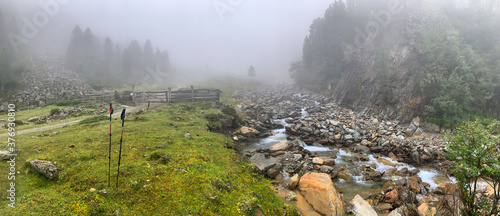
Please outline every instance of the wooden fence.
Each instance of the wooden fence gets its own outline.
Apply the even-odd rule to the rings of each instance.
[[[112,93],[92,94],[83,95],[81,101],[112,101],[127,102],[160,103],[170,103],[189,102],[212,101],[219,101],[221,92],[219,89],[194,89],[192,85],[190,90],[181,90],[173,91],[169,87],[167,91],[145,91],[139,92],[131,91],[127,91],[120,93],[116,92]]]

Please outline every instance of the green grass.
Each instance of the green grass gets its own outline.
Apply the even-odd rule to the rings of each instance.
[[[16,137],[16,145],[22,151],[16,159],[17,170],[21,173],[16,175],[16,209],[9,208],[7,199],[0,199],[0,215],[116,215],[115,211],[119,209],[122,215],[251,215],[251,211],[242,212],[243,206],[248,205],[260,209],[267,215],[283,215],[285,209],[289,214],[298,215],[293,207],[286,205],[277,196],[269,181],[254,172],[254,167],[248,162],[239,160],[240,156],[234,150],[226,148],[232,141],[223,135],[205,131],[205,114],[219,111],[212,109],[203,110],[204,114],[200,114],[200,108],[189,110],[179,109],[179,105],[164,106],[149,110],[140,115],[133,115],[126,118],[119,180],[120,187],[115,189],[120,134],[121,128],[119,117],[113,119],[111,188],[107,186],[109,131],[109,121],[89,122],[59,129],[57,136],[30,138],[33,134],[27,134]],[[62,170],[58,181],[49,180],[28,167],[23,161],[32,159],[42,159],[55,162]],[[8,163],[0,163],[0,197],[7,197],[8,183]],[[110,195],[105,197],[89,192],[90,188],[107,189]],[[190,140],[183,136],[188,132],[193,136]],[[155,149],[162,145],[164,149]]]
[[[81,124],[87,124],[94,123],[106,120],[109,120],[110,117],[108,116],[94,116],[83,120],[80,122],[78,123]]]
[[[16,118],[17,120],[21,120],[24,122],[28,119],[32,117],[41,116],[49,116],[52,109],[61,108],[55,105],[50,105],[45,107],[40,107],[33,109],[29,110],[25,110],[19,111],[16,109]],[[2,113],[4,114],[0,114],[0,119],[8,119],[8,114],[6,113]]]
[[[64,106],[73,106],[81,104],[81,101],[75,100],[59,100],[57,101],[53,101],[49,103],[49,105]]]
[[[47,123],[39,125],[35,125],[34,123],[28,123],[27,120],[32,117],[50,116],[51,110],[55,109],[59,109],[66,108],[68,107],[62,107],[55,105],[48,105],[50,106],[43,107],[39,107],[34,109],[28,110],[22,110],[20,111],[16,109],[15,116],[16,120],[22,120],[24,124],[22,125],[16,125],[15,130],[16,128],[16,131],[29,129],[39,127],[45,125],[62,123],[76,120],[82,117],[75,117],[69,116],[66,118],[62,120],[53,120],[52,123]],[[6,120],[8,119],[8,115],[7,113],[4,113],[0,114],[0,119],[4,119]],[[0,130],[0,134],[7,133],[6,129],[2,130]],[[85,113],[82,114],[85,115]]]

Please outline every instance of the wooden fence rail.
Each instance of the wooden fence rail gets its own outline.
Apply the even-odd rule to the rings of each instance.
[[[116,92],[112,93],[94,94],[84,94],[80,100],[85,101],[102,101],[139,102],[148,103],[146,102],[155,103],[171,103],[188,102],[211,101],[219,101],[221,92],[219,89],[194,89],[192,85],[190,90],[183,90],[173,91],[169,87],[167,91],[145,91],[139,92],[131,91],[127,91],[120,93]]]

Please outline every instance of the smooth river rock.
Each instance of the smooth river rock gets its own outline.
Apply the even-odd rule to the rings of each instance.
[[[283,142],[276,144],[269,148],[269,150],[274,151],[282,151],[286,150],[291,147],[291,144],[287,142]]]
[[[299,189],[302,194],[310,205],[318,212],[323,215],[330,216],[344,216],[344,210],[342,198],[335,188],[333,183],[328,174],[320,173],[308,173],[301,177],[299,184]]]
[[[377,214],[370,204],[364,200],[361,196],[357,195],[350,201],[349,210],[354,216],[377,216]]]

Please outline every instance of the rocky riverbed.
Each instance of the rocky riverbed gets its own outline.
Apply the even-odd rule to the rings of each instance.
[[[418,117],[407,123],[392,119],[383,119],[377,116],[371,116],[340,107],[328,98],[305,91],[299,90],[288,84],[278,84],[273,87],[247,92],[238,92],[233,96],[242,102],[236,109],[247,117],[249,124],[236,131],[233,135],[234,141],[239,142],[238,149],[244,156],[255,164],[258,172],[270,178],[276,186],[278,194],[288,201],[294,203],[305,215],[340,215],[349,212],[359,215],[413,214],[436,215],[438,201],[445,199],[452,199],[455,192],[454,179],[447,176],[449,163],[442,154],[445,146],[441,139],[441,134],[433,133],[436,129],[434,125],[423,123]]]

